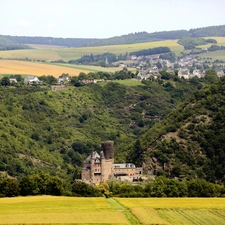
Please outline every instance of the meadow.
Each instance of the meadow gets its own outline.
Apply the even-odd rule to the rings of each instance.
[[[148,225],[152,224],[183,225],[202,224],[206,225],[221,224],[225,224],[225,198],[137,198],[88,198],[64,197],[42,196],[35,196],[32,197],[0,198],[0,225],[38,224],[37,225],[43,224],[47,225],[66,224],[70,225],[75,224],[79,225],[90,224],[105,224],[136,225],[141,224]]]

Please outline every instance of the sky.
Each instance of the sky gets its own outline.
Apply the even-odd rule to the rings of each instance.
[[[194,28],[218,25],[225,25],[225,0],[0,0],[1,4],[0,23],[0,35],[33,36],[58,37],[67,38],[107,38],[132,33],[145,31],[150,33],[160,31],[167,31],[184,29],[188,30]]]

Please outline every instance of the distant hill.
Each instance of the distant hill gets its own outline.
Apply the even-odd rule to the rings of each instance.
[[[151,128],[134,143],[130,148],[130,152],[129,156],[131,161],[137,159],[141,162],[143,161],[145,169],[148,173],[152,173],[158,175],[165,175],[171,177],[177,177],[184,180],[192,178],[202,178],[212,182],[221,181],[225,182],[225,125],[225,79],[223,78],[218,83],[207,86],[200,90],[194,93],[193,97],[174,111],[165,119]]]
[[[19,44],[34,44],[55,45],[73,47],[96,46],[112,45],[127,44],[147,42],[170,39],[177,39],[191,37],[201,37],[220,36],[225,37],[225,25],[221,25],[219,26],[212,26],[194,29],[186,30],[164,31],[151,33],[145,32],[140,32],[119,36],[103,39],[90,38],[84,39],[86,38],[64,38],[42,37],[8,36],[0,36]]]
[[[9,50],[24,49],[30,48],[30,47],[23,44],[18,43],[18,42],[11,39],[6,36],[0,36],[0,51],[3,50]]]
[[[94,39],[76,38],[63,38],[45,37],[38,37],[20,36],[3,36],[6,38],[11,41],[21,44],[33,44],[50,45],[54,45],[72,47],[76,47],[87,46],[91,45],[90,43],[94,42],[99,39]]]

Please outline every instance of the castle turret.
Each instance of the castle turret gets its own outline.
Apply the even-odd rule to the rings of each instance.
[[[92,150],[91,155],[91,164],[90,169],[91,167],[90,171],[91,175],[90,173],[91,183],[92,183],[94,179],[94,164],[95,160],[94,156],[94,152]]]
[[[101,168],[101,181],[103,181],[104,183],[105,179],[105,158],[104,153],[102,150],[100,154]]]
[[[107,141],[103,143],[102,142],[101,149],[102,149],[106,160],[111,159],[114,161],[114,142],[112,141]]]
[[[102,175],[102,179],[105,180],[109,180],[114,178],[114,146],[114,142],[112,141],[107,141],[103,143],[102,143],[101,147],[102,153],[102,157],[104,154],[104,158],[100,161],[102,161],[101,165],[103,173]]]

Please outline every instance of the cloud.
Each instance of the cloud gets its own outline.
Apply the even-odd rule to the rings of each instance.
[[[51,22],[50,21],[47,25],[48,28],[53,28],[57,26],[53,23]]]
[[[25,20],[21,20],[19,23],[19,25],[23,27],[27,27],[31,25],[31,23],[30,22]]]

